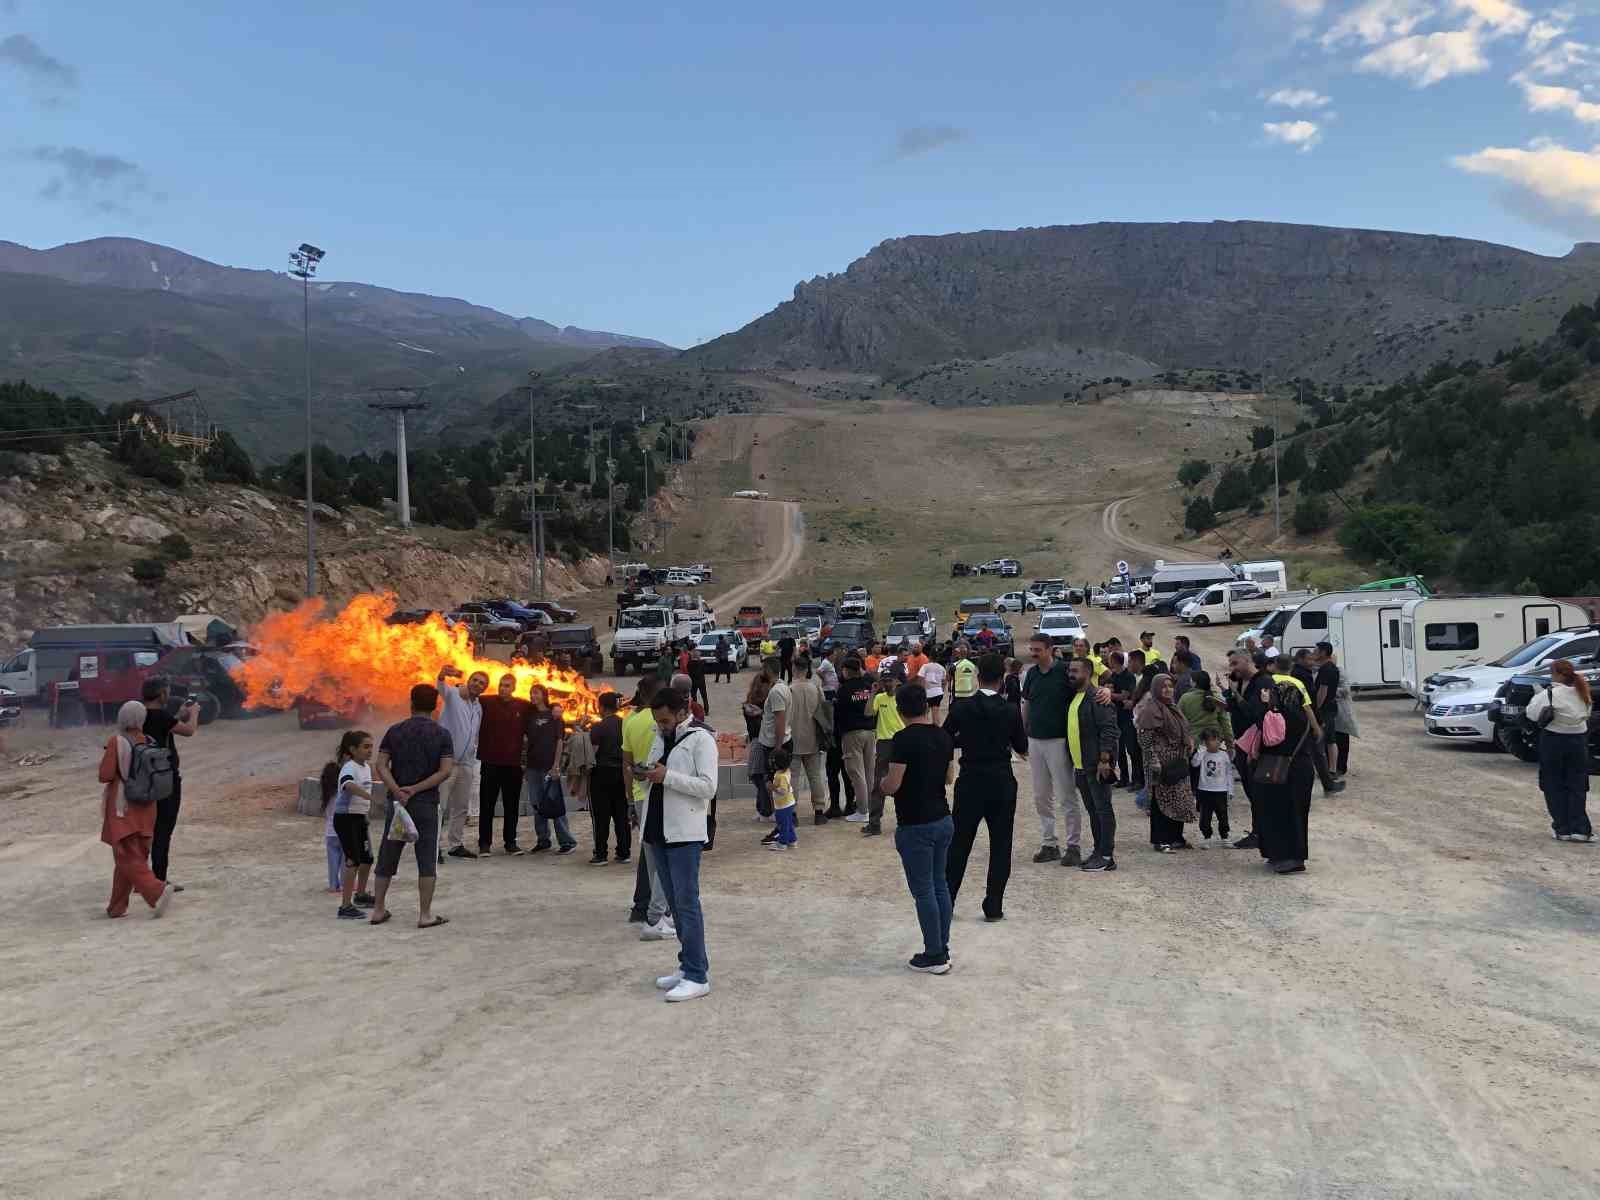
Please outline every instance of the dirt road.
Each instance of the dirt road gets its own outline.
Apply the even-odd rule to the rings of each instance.
[[[437,902],[452,924],[425,933],[410,926],[411,868],[396,883],[399,919],[382,930],[336,922],[323,886],[322,821],[292,815],[292,778],[321,766],[336,735],[298,732],[287,717],[210,726],[183,751],[186,797],[173,868],[189,887],[164,920],[103,918],[110,857],[96,839],[96,732],[24,733],[12,745],[56,752],[42,767],[0,769],[0,898],[10,919],[0,928],[0,1079],[12,1101],[0,1111],[6,1195],[50,1197],[351,1194],[468,1197],[1278,1197],[1591,1197],[1600,1192],[1599,1021],[1600,851],[1550,841],[1532,771],[1504,756],[1427,743],[1404,702],[1362,702],[1348,792],[1313,801],[1311,871],[1288,879],[1263,873],[1253,852],[1152,853],[1129,794],[1117,793],[1119,872],[1096,876],[1030,862],[1039,832],[1023,767],[1006,922],[977,919],[988,840],[981,834],[951,934],[955,971],[940,979],[907,972],[917,930],[892,840],[803,822],[796,853],[766,854],[749,813],[730,803],[702,878],[714,994],[690,1006],[662,1005],[650,982],[673,958],[624,924],[633,872],[545,855],[447,866]],[[1052,527],[1096,578],[1128,547],[1105,538],[1105,506],[1134,489],[1091,478]],[[852,424],[836,445],[841,476],[804,446],[790,455],[822,488],[859,480],[861,460],[891,461],[905,434],[896,414]],[[1037,530],[1060,471],[991,473],[995,551]],[[937,414],[996,438],[1014,420],[1023,449],[1036,414]],[[848,564],[888,605],[914,599],[901,573],[869,571],[865,554]],[[744,675],[712,692],[712,722],[736,730]],[[1092,636],[1133,638],[1141,618],[1094,611]],[[1233,630],[1193,631],[1207,667],[1216,666]],[[808,562],[850,548],[841,534],[807,556]],[[954,471],[990,469],[980,448]],[[1176,625],[1152,620],[1168,652]]]
[[[774,530],[778,544],[770,565],[758,575],[715,597],[711,604],[725,622],[731,620],[739,605],[749,600],[760,599],[780,585],[800,562],[804,548],[804,521],[798,504],[786,501],[743,501],[756,516],[758,524],[770,536]]]
[[[1124,549],[1135,554],[1152,558],[1181,558],[1185,552],[1172,547],[1156,545],[1133,538],[1123,532],[1121,528],[1122,509],[1130,501],[1137,497],[1126,496],[1117,499],[1106,505],[1102,512],[1102,531],[1107,545],[1115,549]]]

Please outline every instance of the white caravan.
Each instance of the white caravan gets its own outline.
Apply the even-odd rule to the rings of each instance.
[[[1269,595],[1275,595],[1289,591],[1286,564],[1280,559],[1237,563],[1234,568],[1239,578],[1257,585]]]
[[[1401,644],[1402,686],[1413,696],[1422,697],[1424,681],[1435,672],[1455,670],[1482,663],[1544,635],[1590,623],[1587,613],[1576,605],[1540,596],[1516,595],[1489,595],[1485,596],[1433,597],[1405,602],[1399,621]]]
[[[1344,681],[1354,691],[1402,688],[1402,672],[1400,624],[1407,597],[1403,596],[1396,600],[1375,598],[1369,593],[1367,599],[1338,601],[1328,610],[1326,640],[1331,643]]]
[[[1350,590],[1323,593],[1305,601],[1285,621],[1281,633],[1276,635],[1276,646],[1280,653],[1291,657],[1299,649],[1314,649],[1319,641],[1330,641],[1330,614],[1334,606],[1341,603],[1388,599],[1398,607],[1406,600],[1422,598],[1414,589],[1375,594],[1370,591]]]

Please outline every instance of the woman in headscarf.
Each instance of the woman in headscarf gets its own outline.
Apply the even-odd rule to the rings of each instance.
[[[163,914],[174,889],[156,877],[148,862],[154,834],[157,806],[153,803],[129,804],[123,784],[130,772],[134,747],[147,741],[143,729],[147,714],[146,706],[137,701],[128,701],[119,709],[116,732],[108,739],[99,769],[99,780],[104,784],[101,840],[112,848],[114,859],[113,887],[107,909],[107,917],[116,918],[126,916],[131,893],[137,891],[157,917]]]
[[[1260,731],[1260,753],[1250,775],[1260,813],[1258,833],[1261,855],[1275,872],[1282,874],[1303,872],[1308,854],[1308,817],[1316,771],[1312,757],[1317,743],[1311,728],[1311,710],[1302,691],[1289,682],[1275,687],[1261,687],[1257,698],[1265,707],[1257,726]],[[1274,744],[1267,744],[1267,726],[1275,714],[1283,719],[1283,737]],[[1274,773],[1283,775],[1283,782],[1270,782]],[[1284,758],[1288,759],[1286,769],[1281,765]]]
[[[1160,673],[1152,680],[1148,692],[1136,707],[1134,716],[1137,736],[1145,766],[1145,776],[1149,794],[1151,842],[1154,849],[1166,854],[1188,846],[1182,826],[1197,819],[1198,813],[1189,778],[1189,762],[1194,745],[1187,723],[1174,701],[1175,681],[1171,675]]]

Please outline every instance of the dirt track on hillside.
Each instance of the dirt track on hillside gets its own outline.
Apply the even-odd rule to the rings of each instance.
[[[337,923],[322,887],[321,821],[292,815],[292,780],[322,763],[337,735],[299,732],[288,717],[214,724],[184,748],[185,802],[173,870],[189,887],[163,921],[101,917],[110,859],[96,837],[98,731],[21,732],[10,748],[55,751],[43,766],[1,768],[0,899],[11,917],[0,934],[0,1080],[13,1100],[0,1115],[8,1196],[360,1195],[577,1197],[871,1197],[1022,1196],[1589,1197],[1600,1191],[1600,1051],[1596,1051],[1600,850],[1550,842],[1531,770],[1503,756],[1426,743],[1407,702],[1367,701],[1346,794],[1313,800],[1311,871],[1288,879],[1263,873],[1253,852],[1151,853],[1129,794],[1117,793],[1119,872],[1095,877],[1029,861],[1038,836],[1024,768],[1006,922],[976,919],[988,838],[980,836],[951,937],[956,970],[941,979],[906,972],[917,929],[891,840],[803,822],[795,854],[765,854],[744,805],[729,803],[703,881],[714,994],[690,1006],[663,1006],[649,981],[673,956],[623,925],[632,872],[544,854],[445,867],[437,906],[453,923],[424,933],[410,926],[411,868],[396,883],[398,921],[380,930]],[[1106,541],[1107,508],[1131,488],[1084,470],[1062,503],[1058,463],[1022,458],[1035,414],[938,414],[928,428],[969,430],[961,470],[990,473],[997,553],[1051,516],[1062,552],[1100,577],[1128,547]],[[885,463],[901,450],[899,412],[852,421],[833,455],[799,456],[816,492],[859,484],[862,457]],[[874,500],[935,495],[956,470],[932,479],[888,471]],[[713,691],[712,723],[737,730],[744,675]],[[1140,617],[1092,612],[1092,636],[1133,639]],[[913,598],[897,574],[868,574],[881,608]],[[1210,668],[1234,631],[1193,632]],[[804,566],[818,572],[842,545],[808,540]],[[917,511],[894,535],[937,523]],[[1177,626],[1152,620],[1166,650]],[[995,474],[988,454],[1024,465]]]

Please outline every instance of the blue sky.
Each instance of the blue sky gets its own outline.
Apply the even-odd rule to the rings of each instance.
[[[323,275],[466,298],[510,313],[690,344],[740,326],[789,296],[796,281],[841,269],[878,242],[898,235],[1108,220],[1257,219],[1384,228],[1482,238],[1555,254],[1600,235],[1600,27],[1593,0],[1547,5],[1500,0],[1147,0],[1143,5],[816,1],[794,16],[759,17],[751,4],[343,4],[208,5],[0,0],[0,237],[38,247],[109,234],[142,237],[230,265],[282,269],[288,249],[307,239],[328,249]]]

